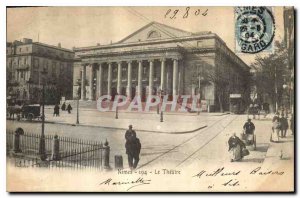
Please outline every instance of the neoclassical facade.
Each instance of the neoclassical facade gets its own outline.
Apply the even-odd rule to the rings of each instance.
[[[130,99],[134,98],[136,95],[140,95],[143,101],[151,93],[155,95],[161,93],[169,95],[171,99],[173,95],[196,94],[200,92],[201,100],[205,100],[212,106],[216,105],[216,91],[214,83],[206,78],[205,74],[208,71],[216,72],[216,68],[221,68],[225,69],[224,75],[229,75],[232,79],[231,83],[230,93],[240,93],[244,91],[243,82],[244,78],[249,72],[249,68],[240,58],[236,56],[216,34],[209,32],[204,32],[192,33],[155,22],[152,22],[118,42],[107,45],[100,45],[89,47],[75,48],[75,59],[73,77],[73,98],[80,97],[81,100],[94,100],[103,95],[110,95],[113,97],[117,94],[125,95]]]

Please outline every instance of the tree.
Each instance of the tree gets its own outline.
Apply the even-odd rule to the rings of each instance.
[[[282,100],[284,92],[283,86],[286,80],[288,72],[288,66],[287,62],[288,58],[287,50],[283,42],[275,41],[275,52],[267,56],[263,57],[259,55],[255,57],[255,62],[250,65],[256,70],[255,74],[253,78],[254,83],[257,89],[257,94],[260,96],[266,96],[261,98],[267,98],[267,100],[271,101],[271,104],[273,107],[282,104]],[[267,102],[265,101],[259,101],[262,102]]]

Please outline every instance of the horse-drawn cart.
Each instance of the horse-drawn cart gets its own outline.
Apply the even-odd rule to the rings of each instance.
[[[253,134],[247,134],[243,132],[241,135],[241,139],[245,144],[247,146],[252,146],[254,151],[255,149],[256,151],[256,136],[253,132]]]
[[[33,104],[31,105],[26,105],[22,107],[22,117],[25,118],[30,121],[34,119],[39,119],[40,117],[40,105],[38,104]]]

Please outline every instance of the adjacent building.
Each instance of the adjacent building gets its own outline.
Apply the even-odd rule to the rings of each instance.
[[[159,94],[163,91],[164,95],[167,94],[171,97],[175,95],[196,95],[200,93],[201,100],[209,105],[211,109],[219,109],[221,102],[224,110],[229,110],[230,94],[240,94],[244,103],[250,98],[250,91],[248,86],[250,69],[239,57],[228,48],[223,40],[217,35],[211,32],[201,32],[193,33],[155,22],[152,22],[145,26],[118,42],[107,45],[98,45],[89,47],[75,48],[75,57],[73,77],[73,97],[79,97],[83,100],[95,100],[100,96],[107,94],[113,96],[117,94],[125,95],[130,99],[139,94],[143,100],[150,94]]]
[[[6,47],[7,63],[6,67],[7,73],[7,92],[8,100],[20,103],[37,103],[41,102],[42,90],[43,83],[45,86],[45,102],[48,104],[53,104],[60,101],[61,97],[65,97],[67,99],[72,99],[73,66],[74,52],[68,49],[62,48],[60,44],[54,46],[32,41],[32,39],[25,38],[21,41],[8,42]]]

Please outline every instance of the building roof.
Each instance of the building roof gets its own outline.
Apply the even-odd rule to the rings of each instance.
[[[199,37],[213,36],[213,33],[209,31],[206,31],[194,33],[183,30],[166,25],[161,23],[156,22],[152,22],[136,30],[136,31],[117,42],[105,45],[100,45],[84,47],[75,48],[74,51],[88,50],[106,48],[123,46],[133,44],[144,44],[145,42],[152,43],[156,42],[157,41],[172,41],[176,40],[178,43],[178,40]],[[159,37],[155,38],[149,38],[149,33],[156,31],[159,35]]]
[[[17,41],[12,42],[8,42],[6,43],[7,47],[10,47],[14,45],[16,46],[27,45],[33,44],[38,45],[45,47],[51,48],[63,51],[74,53],[74,51],[69,49],[56,46],[43,43],[37,42],[31,42],[27,43],[19,41],[15,40]]]

